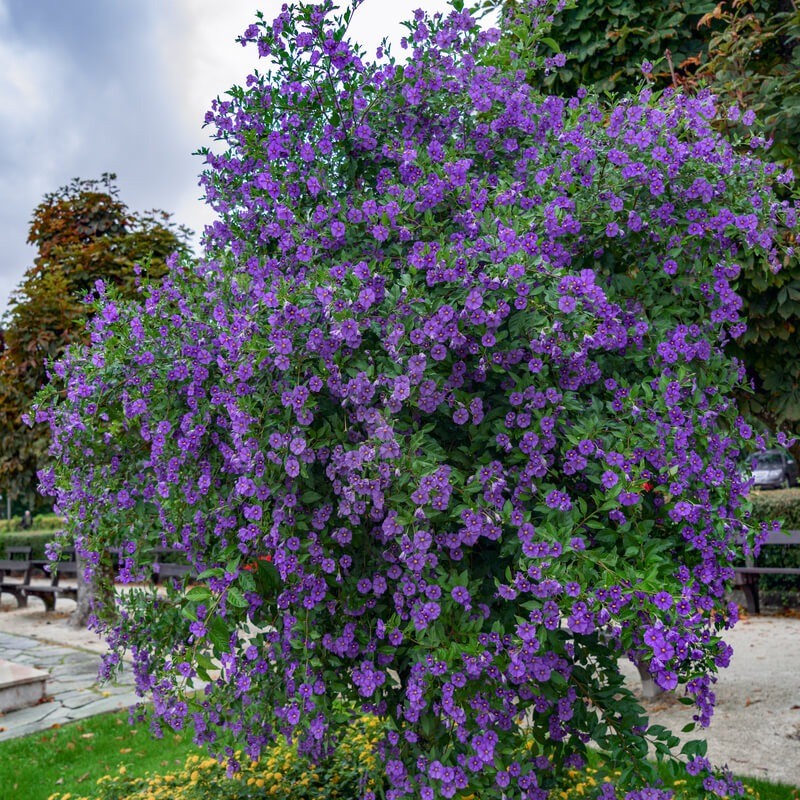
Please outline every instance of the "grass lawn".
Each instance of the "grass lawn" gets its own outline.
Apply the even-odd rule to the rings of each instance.
[[[189,770],[183,769],[184,778],[179,776],[188,756],[206,754],[191,743],[190,735],[169,733],[161,740],[152,739],[147,725],[132,727],[128,724],[126,712],[100,716],[22,738],[0,742],[0,800],[46,800],[53,792],[74,797],[94,796],[97,779],[105,775],[117,775],[123,767],[126,777],[174,774],[178,781],[185,780]],[[800,800],[800,788],[780,785],[749,778],[743,780],[749,791],[743,800]],[[580,775],[566,793],[568,800],[581,800],[585,796]],[[676,800],[691,800],[691,793],[676,784]]]
[[[92,718],[21,738],[0,742],[0,800],[46,800],[55,791],[76,795],[93,793],[97,778],[107,774],[116,774],[122,765],[131,775],[143,775],[148,772],[170,772],[183,765],[188,754],[201,752],[192,742],[189,733],[178,734],[168,733],[160,740],[152,738],[147,724],[133,727],[129,725],[127,711]]]
[[[753,789],[756,795],[762,800],[800,800],[800,787],[793,787],[781,784],[775,784],[762,780],[754,778],[744,778],[745,786]]]

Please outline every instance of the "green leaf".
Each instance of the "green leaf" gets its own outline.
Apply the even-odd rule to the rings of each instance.
[[[201,585],[203,586],[193,586],[186,592],[185,597],[187,600],[198,603],[208,601],[212,596],[212,592],[207,586]]]
[[[230,605],[241,608],[249,607],[249,603],[238,588],[234,586],[230,586],[226,594],[226,602]]]

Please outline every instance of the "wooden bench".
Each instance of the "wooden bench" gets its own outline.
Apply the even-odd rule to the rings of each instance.
[[[154,585],[158,585],[163,578],[181,578],[195,570],[185,560],[175,563],[162,559],[174,557],[177,552],[169,547],[156,546],[148,549],[147,553],[153,558],[149,565],[149,579]],[[121,548],[112,546],[109,551],[117,564],[121,565],[125,557]],[[185,558],[184,553],[178,553],[181,558]]]
[[[0,559],[0,592],[11,594],[16,599],[18,608],[27,607],[28,597],[39,597],[44,603],[47,611],[53,611],[58,597],[66,597],[77,601],[78,588],[76,583],[65,585],[60,582],[63,577],[77,579],[78,566],[72,549],[65,550],[64,555],[68,558],[53,564],[46,560],[30,560],[31,549],[26,547],[6,548],[6,554],[14,558]],[[159,560],[174,551],[164,548],[157,548],[152,566],[151,579],[155,585],[168,578],[180,579],[194,572],[193,567],[187,563],[172,563]],[[34,583],[32,579],[37,572],[51,579],[48,584]]]
[[[40,598],[44,602],[46,611],[54,611],[56,600],[60,597],[66,597],[77,601],[78,590],[76,585],[64,585],[59,582],[62,577],[77,578],[78,566],[77,562],[73,560],[63,560],[55,563],[43,562],[32,562],[33,571],[39,569],[46,575],[50,577],[50,583],[45,585],[33,584],[30,579],[24,590],[26,598],[32,596]]]
[[[18,608],[27,607],[27,596],[26,591],[29,586],[33,569],[32,563],[28,560],[24,561],[19,559],[1,559],[0,564],[0,593],[11,594],[16,600]]]
[[[760,614],[759,581],[761,575],[787,575],[800,576],[800,567],[776,567],[758,566],[753,563],[753,558],[748,556],[746,566],[735,566],[735,575],[734,586],[744,592],[746,607],[749,614]],[[762,545],[762,552],[765,547],[796,545],[800,545],[800,530],[789,530],[775,533],[771,532],[766,540]]]

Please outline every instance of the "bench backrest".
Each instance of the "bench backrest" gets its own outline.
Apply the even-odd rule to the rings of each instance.
[[[155,562],[153,565],[153,572],[160,577],[181,577],[192,572],[193,570],[191,566],[187,564],[177,564],[161,562]]]
[[[763,545],[800,545],[800,530],[784,530],[777,532],[770,532]]]
[[[31,560],[32,548],[29,546],[10,546],[5,548],[6,556],[9,560],[19,559],[26,561]]]
[[[51,571],[57,571],[58,575],[62,577],[73,577],[77,576],[78,566],[75,561],[71,561],[63,560],[65,561],[54,562],[51,566]]]
[[[19,559],[0,559],[0,580],[4,577],[5,573],[25,573],[26,577],[29,576],[31,565],[29,561],[23,561]]]

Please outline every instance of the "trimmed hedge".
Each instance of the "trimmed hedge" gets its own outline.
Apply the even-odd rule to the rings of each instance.
[[[780,520],[784,529],[800,529],[800,489],[786,489],[788,490],[756,491],[749,495],[753,505],[752,519],[756,522],[770,522],[775,519]]]
[[[36,531],[14,532],[9,533],[5,532],[0,533],[0,558],[6,558],[6,548],[11,547],[30,546],[32,549],[32,558],[37,559],[42,559],[46,558],[45,549],[46,545],[54,539],[54,534],[52,530],[34,530]]]
[[[753,504],[752,522],[756,523],[779,520],[785,530],[800,529],[800,488],[786,490],[764,491],[753,492],[750,496]],[[797,578],[793,576],[767,575],[760,578],[761,590],[766,593],[764,599],[768,604],[789,605],[796,604],[800,598]],[[800,547],[794,546],[766,548],[755,561],[760,566],[791,567],[800,567]]]
[[[36,531],[53,531],[61,529],[64,525],[64,520],[56,514],[43,514],[32,517],[32,524],[29,530]],[[0,534],[11,532],[20,532],[24,531],[21,517],[15,517],[9,520],[4,520],[0,521]]]

